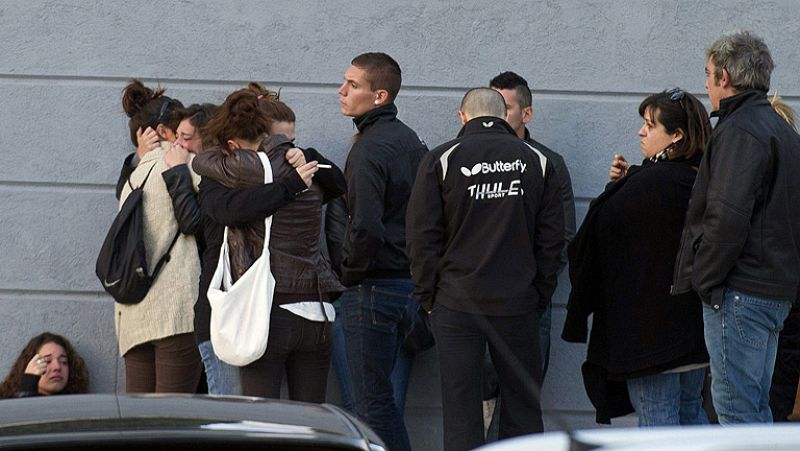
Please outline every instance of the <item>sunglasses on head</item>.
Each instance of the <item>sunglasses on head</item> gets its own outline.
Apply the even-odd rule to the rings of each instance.
[[[674,88],[666,92],[666,95],[667,94],[670,101],[680,101],[685,97],[685,93],[682,89],[678,88]]]

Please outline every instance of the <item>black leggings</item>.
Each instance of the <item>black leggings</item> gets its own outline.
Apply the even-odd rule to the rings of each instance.
[[[248,396],[257,396],[269,398],[279,398],[284,371],[287,376],[289,396],[290,400],[318,403],[325,403],[328,374],[331,356],[332,342],[331,324],[307,320],[288,311],[277,305],[272,306],[268,344],[265,354],[255,362],[241,368],[242,394]]]

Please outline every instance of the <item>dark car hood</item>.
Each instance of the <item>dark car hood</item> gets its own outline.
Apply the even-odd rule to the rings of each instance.
[[[191,440],[195,447],[199,443],[250,443],[249,447],[266,444],[304,444],[308,446],[327,446],[319,449],[369,449],[369,443],[380,443],[376,435],[365,426],[335,406],[299,403],[258,398],[179,395],[130,395],[97,394],[93,395],[68,395],[17,399],[0,401],[0,449],[18,449],[23,443],[42,447],[47,444],[69,446],[76,443],[86,444],[96,442],[108,446],[145,441],[164,445]]]

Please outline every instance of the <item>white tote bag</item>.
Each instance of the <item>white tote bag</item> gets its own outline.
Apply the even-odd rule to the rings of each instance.
[[[212,345],[215,353],[222,361],[235,366],[244,366],[260,358],[265,352],[268,340],[270,316],[275,285],[275,280],[271,272],[270,264],[269,245],[272,217],[268,216],[265,220],[265,235],[262,255],[246,271],[235,283],[231,284],[231,278],[228,239],[228,227],[225,227],[218,264],[210,284],[207,295],[211,308],[210,333]],[[265,170],[265,183],[272,183],[272,172],[268,157],[262,152],[257,152]]]

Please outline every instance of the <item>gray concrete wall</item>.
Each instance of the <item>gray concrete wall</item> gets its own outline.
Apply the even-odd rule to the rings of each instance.
[[[123,157],[131,150],[119,93],[130,77],[167,86],[168,94],[189,103],[220,100],[250,79],[278,89],[297,113],[300,144],[317,147],[343,164],[353,130],[350,120],[339,115],[336,90],[352,56],[375,49],[393,54],[404,70],[404,86],[397,101],[401,115],[432,147],[455,136],[459,127],[455,113],[465,88],[482,85],[502,70],[514,70],[526,77],[534,88],[533,136],[563,154],[572,174],[580,219],[589,200],[602,190],[611,156],[618,151],[632,161],[639,160],[637,103],[647,94],[678,85],[696,94],[703,94],[703,48],[720,33],[749,28],[766,39],[777,63],[772,86],[796,108],[800,105],[799,4],[793,0],[700,2],[679,0],[613,1],[585,0],[480,2],[402,1],[345,2],[283,1],[213,1],[209,0],[112,2],[96,0],[5,0],[0,3],[0,119],[0,256],[0,372],[5,373],[27,337],[46,329],[69,335],[92,366],[92,391],[105,392],[115,390],[116,357],[110,299],[102,294],[93,273],[94,257],[115,210],[112,185]],[[579,367],[585,348],[558,340],[568,286],[563,282],[555,299],[552,366],[543,390],[546,413],[563,415],[572,426],[593,426],[593,415],[581,385]],[[417,449],[434,449],[440,445],[438,375],[432,355],[425,355],[414,371],[408,405],[409,426]],[[557,428],[549,418],[548,429]]]

